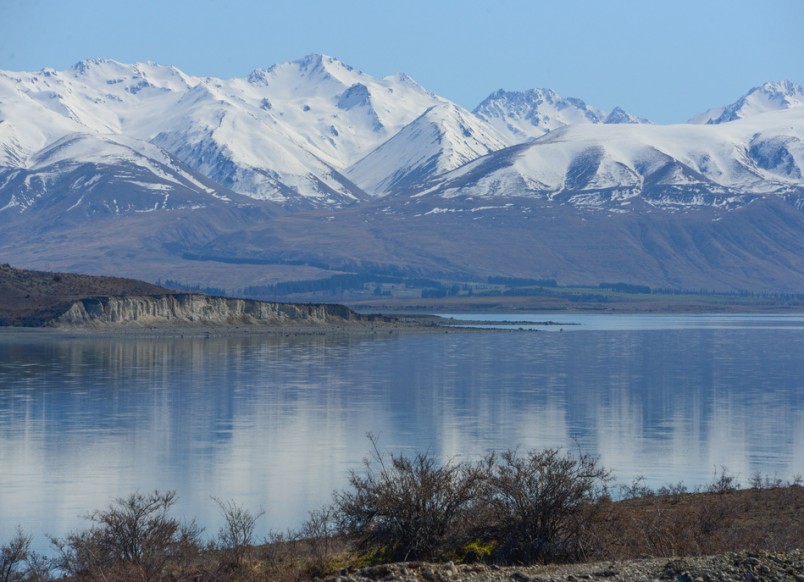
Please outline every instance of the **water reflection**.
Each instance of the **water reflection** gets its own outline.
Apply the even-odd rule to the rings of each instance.
[[[134,490],[175,489],[180,493],[179,514],[195,517],[214,532],[220,522],[210,496],[237,500],[254,509],[265,508],[262,529],[298,526],[307,511],[328,500],[332,489],[343,485],[348,469],[357,468],[368,449],[365,432],[379,433],[382,446],[430,451],[444,458],[475,458],[490,450],[510,447],[577,446],[599,454],[623,482],[640,473],[650,477],[653,484],[682,480],[691,485],[709,480],[715,467],[724,464],[746,481],[754,470],[787,477],[804,470],[804,333],[796,329],[751,329],[707,326],[671,330],[637,329],[575,333],[461,333],[368,337],[303,336],[190,339],[44,339],[0,335],[0,534],[21,523],[31,532],[62,534],[83,524],[76,517]]]

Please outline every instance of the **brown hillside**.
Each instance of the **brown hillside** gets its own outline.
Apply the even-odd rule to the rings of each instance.
[[[151,284],[131,279],[23,270],[0,264],[0,326],[17,326],[38,327],[42,326],[68,309],[71,303],[78,299],[101,296],[140,295],[151,295],[172,293],[173,291]]]

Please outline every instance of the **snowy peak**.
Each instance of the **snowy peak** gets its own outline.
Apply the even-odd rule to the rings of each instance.
[[[511,145],[539,137],[550,131],[569,125],[607,123],[640,123],[644,121],[617,108],[608,115],[576,98],[564,98],[551,89],[534,88],[524,91],[509,91],[499,90],[488,97],[474,110],[474,114],[496,128],[499,133],[505,136]]]
[[[338,169],[344,169],[366,155],[389,138],[431,106],[446,101],[426,91],[407,76],[398,74],[378,79],[357,70],[328,55],[310,55],[302,59],[279,64],[252,72],[245,84],[238,80],[231,80],[230,85],[242,100],[264,111],[270,110],[276,123],[297,143],[328,164]]]
[[[719,124],[746,118],[770,111],[775,111],[801,107],[804,103],[804,87],[796,83],[786,80],[776,82],[769,82],[757,87],[752,88],[748,93],[735,102],[724,107],[709,110],[692,118],[691,123]]]
[[[348,78],[356,71],[350,66],[335,58],[324,54],[312,54],[294,62],[297,63],[301,71],[309,76],[322,75],[328,75],[335,78],[339,78],[342,76]],[[364,73],[356,72],[362,75]]]
[[[67,70],[72,72],[74,76],[86,76],[101,69],[106,69],[104,70],[125,68],[125,65],[111,59],[97,58],[80,60]]]
[[[175,67],[162,65],[149,61],[131,64],[125,64],[109,59],[90,59],[80,61],[64,72],[64,76],[71,76],[86,86],[91,84],[99,93],[101,88],[110,94],[117,95],[122,91],[134,95],[145,89],[154,89],[162,91],[183,91],[198,83],[199,79],[187,75]],[[63,74],[46,69],[40,73],[45,77],[58,78]]]
[[[248,79],[251,84],[270,87],[276,96],[283,95],[288,97],[301,92],[308,96],[318,94],[330,94],[339,92],[344,88],[358,82],[361,78],[369,76],[329,56],[318,54],[312,54],[298,60],[273,65],[266,69],[257,69],[249,75]]]
[[[606,115],[602,122],[605,124],[635,124],[650,123],[646,120],[635,116],[626,112],[618,106]]]
[[[410,191],[431,178],[459,167],[477,158],[506,147],[506,139],[491,126],[467,111],[451,103],[443,103],[430,108],[377,149],[350,168],[347,173],[349,178],[370,194],[381,195]]]

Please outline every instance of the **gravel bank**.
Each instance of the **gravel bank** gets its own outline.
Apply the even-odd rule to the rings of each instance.
[[[411,563],[392,564],[370,567],[326,578],[326,582],[547,582],[588,580],[633,581],[671,580],[680,582],[751,581],[763,582],[782,581],[804,582],[804,549],[785,552],[751,552],[733,553],[711,556],[672,558],[657,558],[628,561],[504,568],[482,565]]]

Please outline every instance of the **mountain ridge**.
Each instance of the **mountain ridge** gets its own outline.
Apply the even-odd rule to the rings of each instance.
[[[798,257],[804,199],[804,113],[797,83],[764,84],[699,123],[662,125],[647,123],[617,107],[606,114],[583,101],[545,90],[492,93],[474,113],[432,93],[402,73],[377,79],[326,55],[311,55],[232,79],[190,76],[171,66],[97,59],[82,61],[66,71],[0,72],[0,259],[41,267],[54,264],[76,269],[171,278],[176,270],[218,287],[222,282],[241,286],[329,272],[404,272],[411,276],[482,277],[499,275],[579,281],[586,275],[667,288],[711,284],[724,289],[798,289],[804,286],[804,259]],[[616,240],[623,257],[600,249]]]
[[[406,193],[472,159],[524,142],[540,139],[552,131],[581,124],[637,124],[648,123],[618,108],[605,113],[576,98],[564,98],[548,88],[523,91],[497,90],[470,112],[424,89],[403,73],[377,79],[326,55],[315,54],[254,71],[245,78],[222,79],[188,76],[175,67],[150,62],[126,64],[110,59],[87,59],[62,72],[44,69],[36,73],[0,73],[2,116],[13,124],[0,123],[0,154],[8,167],[20,165],[54,141],[72,132],[88,131],[124,135],[160,146],[186,165],[231,190],[258,200],[269,200],[293,210],[356,204],[369,195],[393,194],[395,183]],[[760,114],[769,109],[799,107],[804,90],[794,82],[762,84],[724,110],[717,119],[707,119],[710,125],[727,114],[734,119]],[[470,119],[484,139],[445,133],[431,134],[427,143],[418,143],[405,134],[409,125],[433,109],[459,112],[452,116]],[[405,166],[385,158],[382,176],[365,168],[383,159],[383,149],[410,163]],[[416,158],[443,138],[442,150],[430,152],[431,163]],[[796,157],[781,153],[793,174],[798,170]],[[45,122],[31,125],[40,116]]]

